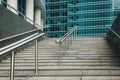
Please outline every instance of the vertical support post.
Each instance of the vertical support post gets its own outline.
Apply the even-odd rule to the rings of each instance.
[[[74,31],[74,41],[76,37],[76,28]]]
[[[2,1],[3,0],[0,0],[0,6],[2,2]]]
[[[69,40],[69,35],[68,38],[68,48],[69,50],[69,45],[70,41]]]
[[[12,51],[11,62],[11,69],[10,76],[10,80],[14,80],[14,65],[15,55],[15,51]]]
[[[74,40],[74,30],[73,32],[73,42]]]
[[[106,27],[106,34],[109,30],[108,27]]]
[[[77,33],[78,27],[76,27],[76,36],[77,38]]]
[[[38,75],[38,40],[36,38],[35,43],[35,74]]]
[[[64,44],[65,44],[64,49],[65,49],[64,54],[66,53],[67,49],[67,39],[65,39]]]
[[[61,47],[62,45],[60,41],[59,46],[59,66],[61,63]]]
[[[72,44],[72,33],[70,36],[70,44]]]
[[[72,43],[73,45],[73,41],[74,37],[73,38],[74,34],[72,32]]]
[[[76,27],[74,33],[76,39]]]

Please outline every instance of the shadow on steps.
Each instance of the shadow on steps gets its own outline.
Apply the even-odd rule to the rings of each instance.
[[[114,66],[120,66],[120,51],[119,46],[118,46],[113,43],[108,39],[106,37],[106,43],[109,45],[112,52],[110,54],[114,56],[111,56],[112,62]],[[116,63],[117,63],[117,64],[116,65]]]

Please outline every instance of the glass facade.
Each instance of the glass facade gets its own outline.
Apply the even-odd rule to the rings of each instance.
[[[112,0],[68,0],[68,26],[67,24],[68,29],[69,29],[74,26],[76,25],[80,26],[79,27],[78,35],[94,35],[105,34],[106,32],[105,25],[111,25],[113,21],[113,17],[112,4]]]
[[[113,0],[46,0],[46,15],[47,19],[46,20],[46,24],[51,27],[51,28],[47,31],[51,33],[50,36],[55,37],[59,37],[61,36],[68,30],[72,27],[77,25],[78,27],[79,25],[78,34],[79,35],[90,35],[94,34],[95,35],[104,34],[106,33],[106,29],[105,25],[111,25],[113,21],[114,17],[113,10]],[[53,31],[53,35],[52,33]],[[55,32],[57,33],[54,33]]]
[[[17,6],[19,13],[20,11],[19,16],[22,18],[24,18],[24,15],[26,15],[26,0],[17,0],[17,4],[19,4]],[[1,3],[4,7],[7,7],[7,0],[2,0]]]
[[[120,0],[115,0],[114,3],[114,13],[115,19],[117,16],[120,12]]]
[[[18,0],[18,11],[20,12],[19,15],[21,18],[24,18],[24,15],[26,15],[26,0]]]
[[[50,28],[46,30],[49,30],[46,32],[50,35],[47,36],[54,37],[60,37],[64,35],[66,33],[67,29],[67,0],[46,0],[46,18],[47,16],[46,22],[47,26],[50,26]]]
[[[2,0],[1,3],[4,7],[7,7],[6,2],[7,4],[7,0]]]

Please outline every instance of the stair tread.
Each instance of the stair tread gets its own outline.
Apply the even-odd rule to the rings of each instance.
[[[39,43],[38,44],[38,65],[39,75],[36,75],[36,77],[39,77],[34,79],[48,80],[47,79],[53,80],[55,77],[55,80],[63,79],[68,80],[110,80],[120,80],[120,57],[119,59],[120,54],[112,51],[111,47],[107,44],[106,45],[106,40],[103,38],[76,38],[75,42],[74,43],[70,48],[70,50],[67,50],[65,54],[61,54],[61,61],[60,65],[58,60],[59,54],[59,48],[57,43],[55,43],[55,40],[57,40],[57,38],[53,39],[44,40]],[[18,52],[15,56],[15,76],[18,77],[24,77],[29,76],[29,78],[27,77],[28,80],[33,80],[32,75],[34,78],[35,70],[35,48],[34,46],[26,48],[22,51]],[[0,64],[0,79],[2,78],[9,77],[10,71],[10,62],[11,58],[9,57],[6,59],[2,60],[2,61]],[[51,77],[46,79],[46,77],[49,77],[49,76]]]

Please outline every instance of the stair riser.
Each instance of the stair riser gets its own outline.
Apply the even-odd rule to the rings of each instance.
[[[107,75],[111,76],[116,75],[120,75],[120,70],[54,70],[50,71],[52,70],[48,71],[49,70],[45,71],[47,70],[41,71],[43,70],[39,71],[39,74],[42,75],[64,75],[62,76],[67,75],[71,76],[70,75],[72,76],[73,74],[74,76],[78,75],[91,76],[91,75],[94,76],[109,76]],[[15,71],[15,75],[34,75],[35,73],[35,71]],[[8,75],[9,77],[10,73],[9,71],[5,71],[7,72],[3,74],[6,74],[7,77]],[[5,75],[1,75],[4,73],[0,72],[0,76],[4,76]]]
[[[117,54],[113,53],[111,48],[107,45],[105,40],[100,38],[93,38],[95,39],[87,38],[82,38],[79,40],[80,39],[75,40],[69,49],[65,54],[61,54],[61,62],[59,65],[59,49],[58,44],[56,44],[54,39],[50,39],[42,41],[38,44],[38,61],[39,77],[41,74],[41,78],[43,76],[54,76],[52,77],[61,76],[69,76],[68,78],[72,76],[74,77],[77,76],[77,79],[74,80],[80,80],[120,80],[120,77],[116,77],[116,76],[120,76],[120,57],[119,59],[120,54]],[[26,49],[23,50],[25,51],[18,52],[15,56],[15,76],[25,76],[35,75],[35,46],[33,46]],[[2,62],[0,65],[0,80],[2,80],[3,76],[10,76],[10,57],[6,59],[8,60],[2,60]],[[18,80],[24,80],[25,78],[18,78]],[[115,79],[111,78],[111,76],[115,76]],[[44,79],[37,79],[40,80],[46,80]],[[71,80],[69,79],[62,79],[65,80]],[[80,78],[78,79],[78,77],[82,77]],[[60,79],[56,79],[54,80],[58,80]],[[8,80],[10,79],[5,78]],[[106,76],[105,77],[105,78],[102,77]],[[50,79],[53,80],[55,79]],[[27,78],[29,77],[25,77]],[[88,79],[89,78],[91,79]]]

